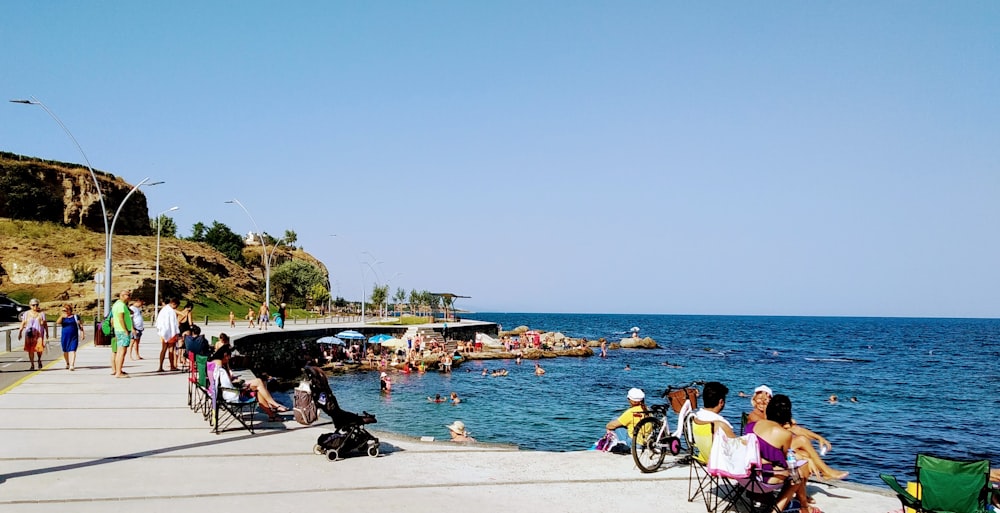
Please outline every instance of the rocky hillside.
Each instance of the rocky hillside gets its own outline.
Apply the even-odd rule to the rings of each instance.
[[[81,312],[95,312],[97,298],[92,280],[74,284],[74,270],[104,272],[104,234],[80,228],[69,228],[50,223],[0,219],[0,292],[37,297],[46,305],[70,301]],[[250,268],[240,267],[206,244],[171,238],[161,238],[160,273],[160,298],[174,296],[199,302],[206,301],[225,304],[258,305],[264,288],[258,246],[255,260],[250,252],[256,248],[246,248]],[[120,236],[115,234],[113,246],[113,293],[126,287],[134,290],[133,297],[143,298],[149,304],[153,303],[155,284],[156,236]],[[323,264],[304,251],[279,248],[275,254],[274,265],[291,259],[308,261],[325,271]]]
[[[0,291],[21,297],[37,297],[44,303],[71,302],[81,312],[95,311],[97,300],[93,280],[80,280],[79,275],[104,271],[104,227],[98,193],[89,170],[82,166],[0,152]],[[244,268],[206,244],[170,238],[161,238],[160,271],[160,296],[228,304],[258,305],[265,286],[259,247],[246,247],[248,267]],[[140,189],[130,197],[116,222],[113,246],[112,293],[127,288],[151,305],[154,299],[156,252],[156,238],[150,226],[146,200]],[[105,197],[105,210],[114,212],[133,186],[111,174],[94,170]],[[278,248],[271,265],[276,266],[287,260],[305,260],[325,271],[325,266],[303,251]]]
[[[93,231],[103,233],[104,225],[99,194],[89,170],[81,165],[44,160],[0,151],[0,218],[5,218],[40,221],[48,221],[71,227],[83,226]],[[122,209],[115,227],[115,233],[125,235],[150,235],[152,231],[149,225],[146,199],[140,188],[129,199]],[[103,171],[95,170],[94,174],[104,194],[105,209],[109,215],[113,214],[134,185]]]

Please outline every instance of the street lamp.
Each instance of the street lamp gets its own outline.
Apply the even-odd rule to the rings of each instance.
[[[105,243],[105,275],[109,281],[107,292],[107,299],[104,310],[105,317],[110,311],[110,287],[111,265],[111,233],[109,229],[107,210],[105,206],[104,197],[99,182],[86,154],[76,139],[66,126],[43,102],[33,96],[28,99],[14,99],[9,102],[30,105],[36,105],[43,109],[63,130],[72,141],[81,154],[94,182],[97,191],[102,212],[102,217],[104,225]]]
[[[231,204],[237,204],[247,215],[250,219],[259,238],[260,238],[262,249],[262,262],[265,268],[265,304],[270,309],[270,304],[269,300],[270,296],[270,259],[267,250],[267,245],[263,235],[253,217],[243,204],[237,199],[236,198],[224,202]],[[273,249],[271,253],[273,256]],[[275,247],[276,250],[277,243]]]
[[[175,206],[159,213],[156,218],[157,220],[157,232],[156,255],[155,281],[154,304],[154,320],[158,314],[159,308],[159,281],[160,259],[160,242],[161,218],[165,213],[178,210],[179,206]]]
[[[117,219],[129,197],[143,185],[152,186],[164,183],[163,181],[149,182],[150,178],[146,177],[137,184],[132,187],[120,204],[113,217],[108,234],[106,248],[106,265],[107,273],[106,277],[105,302],[105,315],[109,314],[112,295],[112,277],[110,272],[112,261],[112,245],[114,229]]]
[[[362,269],[362,288],[361,305],[362,309],[361,316],[362,325],[365,324],[365,308],[366,290],[364,285],[365,275],[363,266]],[[372,265],[373,264],[363,261],[360,263],[366,265],[371,269],[377,281],[376,282],[376,286],[380,280],[380,278]],[[371,257],[374,262],[375,258],[371,253],[364,251],[363,254],[366,254]],[[376,261],[375,265],[382,263],[381,261]]]

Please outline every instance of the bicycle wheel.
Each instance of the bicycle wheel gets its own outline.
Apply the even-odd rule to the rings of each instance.
[[[657,471],[664,461],[668,447],[664,445],[665,439],[669,437],[669,433],[661,433],[662,421],[655,417],[646,417],[636,424],[634,431],[635,435],[631,450],[634,462],[644,474]]]

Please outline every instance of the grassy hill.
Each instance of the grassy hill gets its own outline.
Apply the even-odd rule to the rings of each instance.
[[[49,312],[56,312],[53,306],[66,302],[73,304],[77,311],[89,318],[98,308],[93,280],[85,277],[104,270],[104,235],[84,228],[65,227],[56,223],[0,219],[0,292],[24,303],[36,296]],[[199,320],[207,316],[216,319],[226,318],[231,308],[241,319],[250,307],[257,308],[262,301],[264,282],[259,248],[247,248],[248,268],[239,266],[206,244],[171,238],[161,238],[159,298],[175,296],[196,305],[195,314]],[[113,243],[113,295],[124,288],[133,289],[133,295],[151,305],[154,299],[156,252],[156,236],[115,235]],[[325,266],[305,251],[278,248],[273,266],[290,259],[308,261],[326,272]]]

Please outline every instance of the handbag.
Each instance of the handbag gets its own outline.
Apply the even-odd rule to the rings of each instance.
[[[294,402],[293,413],[294,417],[297,422],[304,425],[309,425],[316,421],[318,417],[317,407],[309,391],[298,388],[294,390],[294,395],[293,404]]]

